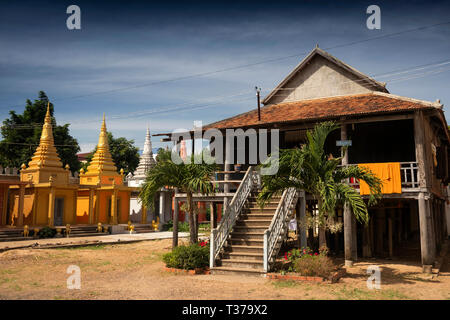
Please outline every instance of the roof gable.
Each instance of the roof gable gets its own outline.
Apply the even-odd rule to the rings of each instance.
[[[302,60],[286,78],[263,100],[263,104],[275,104],[283,102],[296,101],[334,96],[367,93],[374,91],[378,91],[388,93],[385,84],[378,82],[341,61],[320,48],[316,47],[306,58]]]

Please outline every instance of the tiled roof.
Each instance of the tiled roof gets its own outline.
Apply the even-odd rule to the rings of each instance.
[[[258,121],[257,109],[226,119],[205,126],[204,129],[213,128],[222,129],[255,126],[274,123],[293,122],[334,119],[347,116],[369,115],[410,111],[421,109],[432,109],[441,108],[436,104],[429,102],[401,97],[389,94],[376,92],[371,93],[341,96],[281,103],[265,106],[261,108],[261,121]]]

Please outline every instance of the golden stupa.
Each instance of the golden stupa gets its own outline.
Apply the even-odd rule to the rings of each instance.
[[[52,119],[50,113],[50,103],[48,103],[46,114],[39,144],[31,160],[28,164],[28,169],[23,163],[21,173],[21,180],[35,184],[42,183],[69,184],[69,167],[63,168],[63,165],[57,153],[56,146],[55,148],[52,127]]]
[[[105,119],[104,114],[96,152],[95,153],[85,173],[82,169],[80,173],[80,184],[93,185],[101,184],[104,185],[112,184],[121,185],[123,184],[123,175],[119,174],[113,160],[109,149],[107,133]]]

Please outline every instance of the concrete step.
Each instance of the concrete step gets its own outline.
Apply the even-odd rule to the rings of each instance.
[[[263,214],[267,214],[271,216],[272,216],[275,214],[276,210],[274,209],[264,209],[256,208],[253,208],[249,209],[244,209],[241,214],[242,215],[246,215]]]
[[[266,273],[261,269],[262,270],[244,268],[228,267],[219,266],[211,269],[211,273],[213,274],[232,275],[236,275],[255,276],[262,276]]]
[[[263,239],[264,235],[264,233],[256,232],[247,232],[243,233],[237,232],[232,232],[231,235],[231,239],[243,239],[254,240],[252,239],[258,240]]]
[[[263,261],[263,253],[257,252],[259,253],[247,252],[226,252],[222,253],[222,259],[237,260],[246,260]]]
[[[273,217],[273,213],[243,213],[239,216],[239,220],[269,220],[271,221]]]
[[[262,246],[263,244],[263,239],[261,238],[260,240],[254,239],[233,238],[232,238],[229,240],[228,240],[231,245],[231,246],[236,245],[240,245],[257,246]]]
[[[253,269],[262,270],[263,266],[263,261],[250,260],[236,259],[222,259],[220,262],[220,266],[225,267],[249,269]]]
[[[0,242],[14,241],[31,240],[34,238],[32,237],[28,237],[26,238],[22,236],[20,237],[12,237],[4,238],[0,238]]]
[[[269,228],[265,226],[250,226],[252,227],[247,226],[243,226],[235,225],[233,229],[233,232],[242,233],[250,232],[265,233],[263,232]]]
[[[262,244],[258,244],[256,245],[230,245],[225,247],[224,250],[224,254],[229,253],[236,253],[236,254],[240,253],[244,254],[245,253],[259,254],[263,254],[263,246]]]
[[[238,227],[245,227],[249,228],[256,227],[264,227],[267,229],[270,225],[272,220],[271,219],[267,219],[263,220],[264,219],[251,219],[253,220],[247,219],[237,220],[236,225]]]

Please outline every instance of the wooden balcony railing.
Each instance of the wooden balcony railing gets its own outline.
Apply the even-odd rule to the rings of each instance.
[[[416,192],[419,190],[418,171],[418,166],[417,162],[400,162],[402,192]],[[351,179],[349,182],[350,185],[359,190],[359,183],[358,179]],[[352,165],[357,165],[355,164],[349,164]]]

